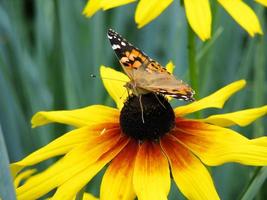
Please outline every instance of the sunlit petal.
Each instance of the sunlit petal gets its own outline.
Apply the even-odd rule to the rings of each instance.
[[[29,177],[36,172],[38,171],[35,169],[29,169],[27,170],[26,170],[22,172],[15,178],[14,183],[14,187],[17,188],[20,184],[20,183]]]
[[[118,123],[119,117],[119,111],[116,109],[109,107],[101,105],[92,105],[94,106],[89,106],[84,108],[65,111],[67,110],[57,111],[41,111],[35,114],[32,119],[31,121],[32,125],[33,128],[54,122],[61,123],[74,126],[76,127],[80,127],[93,124],[105,122],[116,123]]]
[[[262,5],[267,7],[267,0],[254,0],[257,2],[261,4],[262,4]]]
[[[54,164],[46,170],[29,178],[25,184],[24,184],[16,190],[19,199],[36,199],[58,186],[64,184],[69,180],[81,173],[88,172],[91,168],[91,172],[97,173],[97,167],[100,167],[99,162],[103,156],[107,152],[113,152],[110,150],[114,148],[116,149],[120,147],[120,142],[121,138],[120,131],[116,130],[116,131],[107,132],[94,139],[87,143],[81,145],[75,148]],[[112,159],[114,157],[108,157]],[[90,178],[89,176],[86,178]]]
[[[88,0],[88,1],[83,11],[83,14],[88,17],[92,17],[95,13],[101,9],[101,1],[103,0]]]
[[[248,165],[262,166],[267,164],[267,145],[262,145],[263,143],[267,144],[267,137],[264,137],[260,140],[255,141],[247,139],[247,138],[230,129],[208,124],[201,122],[190,120],[185,120],[181,119],[177,121],[177,130],[173,133],[178,140],[188,148],[204,162],[205,164],[213,166],[222,164],[228,162],[235,162],[243,164]]]
[[[165,1],[159,0],[152,0],[154,1],[148,0],[140,0],[137,6],[135,14],[135,20],[138,26],[138,28],[141,28],[150,22],[161,14],[173,1],[174,0],[163,0]]]
[[[254,36],[257,33],[262,34],[262,30],[258,18],[252,9],[246,4],[241,0],[217,0],[233,18],[236,22],[248,32],[250,36]]]
[[[98,198],[97,198],[91,194],[89,193],[84,193],[83,196],[83,200],[98,200]]]
[[[128,96],[127,89],[125,88],[125,84],[130,81],[128,77],[126,75],[111,68],[103,66],[100,67],[100,72],[102,79],[104,85],[109,94],[113,99],[117,105],[117,106],[120,110],[122,108],[124,103]]]
[[[126,4],[132,3],[133,2],[137,0],[114,0],[116,1],[112,0],[102,0],[101,3],[101,7],[105,10],[113,8],[120,6],[122,6]]]
[[[157,200],[167,200],[167,196],[169,192],[170,186],[170,175],[168,163],[167,159],[164,155],[159,144],[147,141],[140,146],[138,153],[136,157],[134,172],[133,179],[134,188],[136,193],[139,200],[146,200],[150,199]]]
[[[133,177],[134,163],[138,147],[137,141],[133,140],[128,143],[128,144],[117,156],[111,163],[106,171],[102,180],[100,194],[100,198],[106,200],[115,200],[113,199],[128,200],[135,199],[135,194],[133,188]]]
[[[189,23],[191,27],[194,31],[199,36],[201,40],[205,41],[206,39],[210,38],[211,34],[211,24],[212,20],[211,11],[210,7],[209,0],[184,0],[185,9],[187,18]]]
[[[119,130],[118,124],[109,127],[107,126],[101,126],[100,124],[93,126],[85,127],[71,131],[56,139],[47,145],[39,149],[18,162],[11,164],[11,168],[13,176],[21,169],[26,166],[30,166],[53,157],[64,154],[68,152],[72,149],[79,145],[90,142],[90,141],[94,141],[94,142],[100,139],[105,140],[106,140],[106,137],[110,137],[110,135],[106,135],[99,137],[102,132],[106,130],[106,132],[110,131],[107,129],[116,128]]]
[[[82,200],[99,200],[99,198],[97,198],[91,194],[89,193],[84,192],[83,195]],[[50,200],[53,198],[46,198],[46,200]],[[76,200],[76,198],[71,199],[74,200]]]
[[[112,147],[110,147],[108,151],[96,160],[96,162],[88,166],[78,173],[74,175],[71,179],[69,179],[65,182],[59,186],[55,194],[52,199],[53,200],[72,200],[75,196],[101,169],[109,162],[126,146],[129,141],[129,139],[125,137],[122,137],[117,143],[117,144]]]
[[[187,199],[196,199],[203,200],[210,199],[215,200],[220,198],[217,193],[210,175],[204,165],[188,150],[180,144],[179,144],[175,138],[170,135],[165,137],[161,141],[161,145],[164,151],[167,156],[171,166],[172,174],[177,185],[181,191]]]
[[[180,106],[174,109],[176,116],[182,116],[201,110],[208,108],[222,108],[225,102],[235,93],[244,87],[246,83],[245,80],[241,80],[232,83],[224,87],[210,95],[206,97],[184,106]]]
[[[225,127],[234,125],[245,126],[250,124],[260,117],[266,115],[267,111],[267,106],[263,106],[263,107],[256,108],[239,111],[230,113],[214,115],[208,117],[208,118],[202,119],[199,121],[201,121]]]

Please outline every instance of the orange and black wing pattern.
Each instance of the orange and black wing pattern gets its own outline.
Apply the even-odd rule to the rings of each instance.
[[[144,90],[141,91],[153,92],[171,96],[175,98],[180,99],[187,101],[194,101],[193,96],[194,92],[188,85],[177,79],[171,74],[163,67],[157,62],[149,57],[142,51],[135,47],[115,31],[109,28],[107,36],[110,41],[112,48],[115,52],[125,72],[134,83],[134,87],[139,88]]]

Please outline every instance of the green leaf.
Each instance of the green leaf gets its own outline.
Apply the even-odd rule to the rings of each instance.
[[[9,168],[9,159],[8,157],[6,148],[3,135],[2,132],[1,125],[0,128],[0,199],[14,200],[16,199],[14,190],[13,183]]]
[[[267,167],[262,167],[258,169],[255,174],[246,190],[240,199],[243,200],[251,200],[255,198],[262,186],[267,177]]]

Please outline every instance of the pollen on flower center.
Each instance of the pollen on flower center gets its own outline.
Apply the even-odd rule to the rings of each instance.
[[[174,127],[175,121],[175,116],[172,108],[166,98],[161,95],[156,95],[152,93],[148,93],[141,96],[141,98],[134,95],[130,96],[125,103],[121,111],[120,116],[120,125],[123,133],[133,138],[140,140],[157,140],[162,136],[167,133]],[[142,112],[141,105],[142,104],[143,111]]]

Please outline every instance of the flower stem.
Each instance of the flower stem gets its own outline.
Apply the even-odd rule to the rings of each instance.
[[[199,96],[199,94],[198,75],[199,75],[197,66],[196,57],[196,52],[195,35],[194,33],[188,24],[188,56],[189,74],[191,86],[195,91],[196,92],[195,97],[197,100]]]

